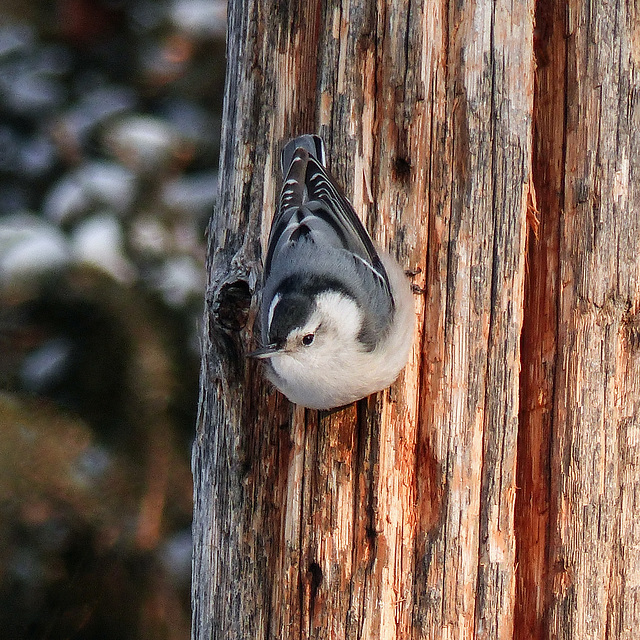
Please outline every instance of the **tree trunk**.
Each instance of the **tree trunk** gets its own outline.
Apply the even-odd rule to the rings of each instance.
[[[193,638],[234,640],[294,638],[392,640],[427,638],[636,638],[640,623],[640,331],[638,316],[640,251],[640,18],[637,5],[541,1],[497,0],[460,3],[394,1],[385,3],[231,0],[228,11],[228,59],[219,204],[210,225],[200,411],[193,461],[195,491],[193,607]],[[257,345],[254,332],[264,249],[280,185],[279,152],[284,140],[308,132],[320,132],[327,144],[330,168],[351,199],[373,237],[415,275],[416,338],[410,363],[392,388],[334,413],[295,408],[264,381],[258,364],[243,355]]]
[[[518,487],[516,511],[519,577],[516,602],[517,638],[639,638],[640,630],[640,357],[639,286],[640,202],[640,4],[612,2],[547,2],[537,4],[537,76],[533,173],[541,221],[538,239],[530,244],[522,360]]]

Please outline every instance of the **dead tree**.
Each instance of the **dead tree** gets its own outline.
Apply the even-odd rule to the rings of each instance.
[[[234,640],[296,638],[390,640],[429,638],[635,638],[640,625],[640,283],[640,10],[637,3],[557,1],[395,2],[231,0],[228,11],[227,71],[219,204],[210,225],[200,409],[193,461],[195,489],[193,605],[193,638]],[[330,165],[377,243],[392,252],[414,276],[417,328],[412,359],[392,388],[331,415],[294,407],[264,381],[257,364],[243,358],[256,344],[254,331],[263,252],[280,185],[279,152],[285,139],[318,131],[327,143]]]

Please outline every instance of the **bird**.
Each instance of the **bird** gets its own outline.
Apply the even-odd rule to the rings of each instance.
[[[283,184],[270,232],[264,264],[260,321],[263,346],[248,355],[266,362],[265,377],[292,402],[311,409],[334,409],[349,404],[386,388],[394,382],[407,362],[413,341],[415,314],[410,284],[403,270],[391,256],[377,250],[349,200],[327,169],[325,144],[318,135],[306,134],[290,140],[281,152]]]

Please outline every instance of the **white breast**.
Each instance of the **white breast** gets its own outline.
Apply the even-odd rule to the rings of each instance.
[[[319,297],[317,313],[309,320],[309,327],[317,326],[319,316],[330,331],[326,343],[320,344],[319,348],[275,355],[271,359],[271,366],[268,375],[273,384],[293,402],[313,409],[328,409],[348,404],[385,388],[393,382],[406,363],[412,342],[415,317],[412,297],[407,279],[396,262],[385,256],[381,256],[388,273],[396,303],[396,313],[391,331],[375,350],[367,352],[356,338],[362,325],[361,313],[354,301],[336,292],[328,292]]]

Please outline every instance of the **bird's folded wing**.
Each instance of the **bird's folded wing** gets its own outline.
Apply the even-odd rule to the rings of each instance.
[[[350,203],[338,185],[314,156],[304,147],[298,147],[292,155],[289,170],[285,177],[278,209],[272,226],[265,264],[265,275],[268,275],[273,257],[284,243],[295,242],[301,239],[320,239],[329,245],[340,247],[351,253],[373,271],[390,295],[390,287],[386,271],[369,236]]]

